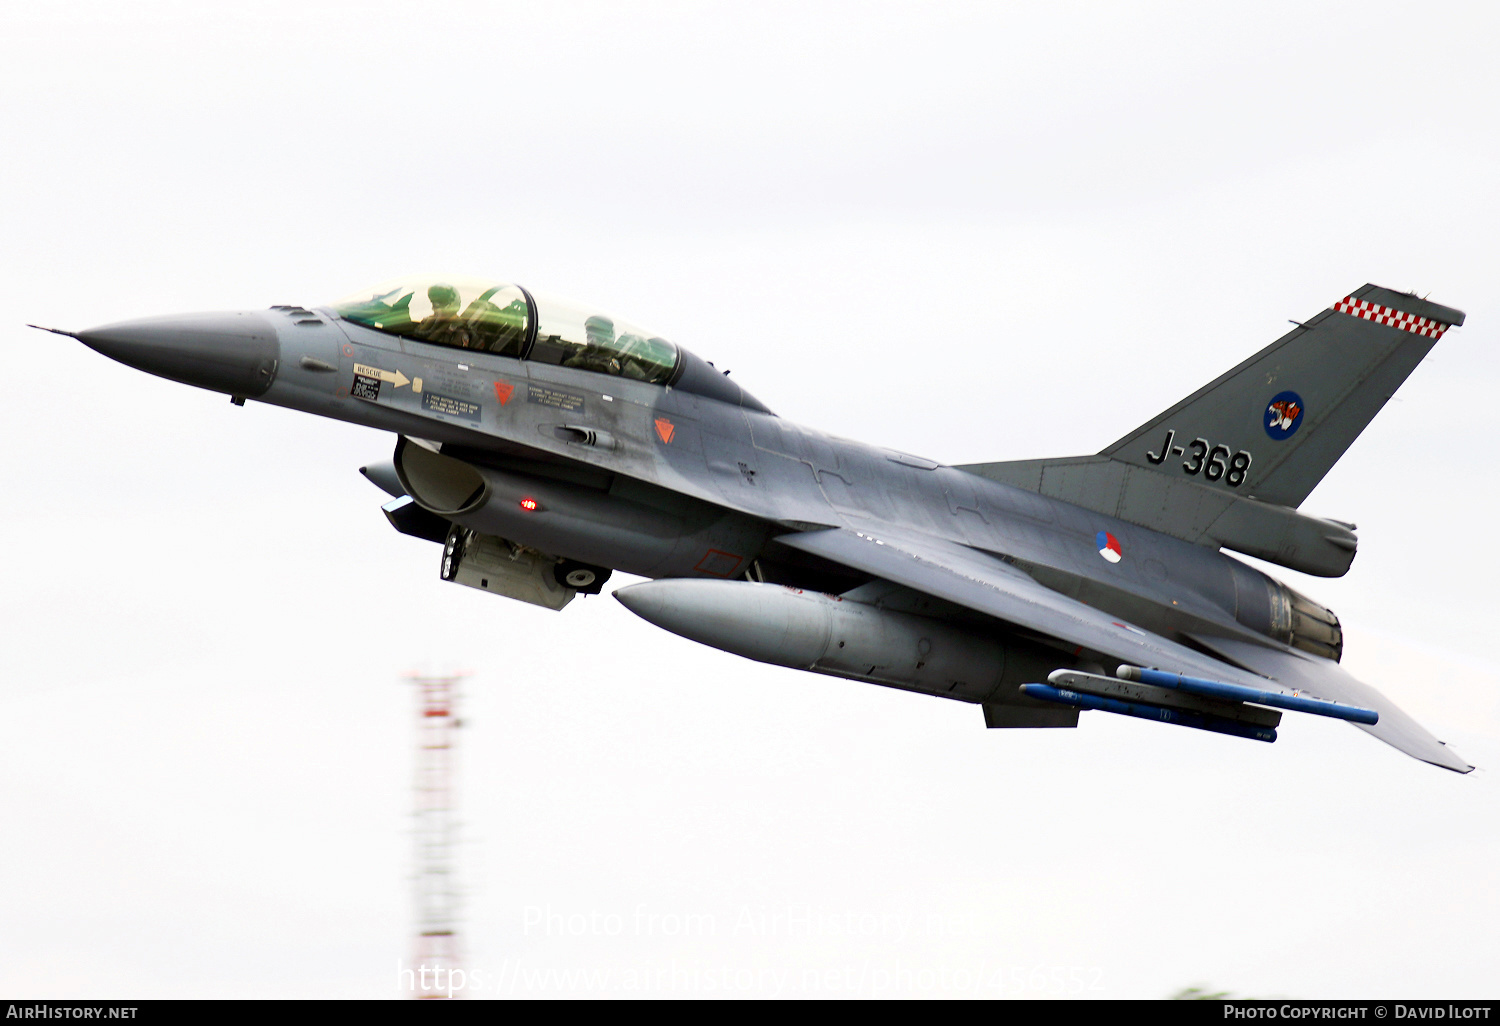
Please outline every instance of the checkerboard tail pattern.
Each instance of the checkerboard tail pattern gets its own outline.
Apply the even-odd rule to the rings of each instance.
[[[1409,314],[1384,306],[1348,296],[1333,306],[1335,310],[1378,323],[1399,328],[1422,336],[1436,339],[1440,338],[1450,325],[1438,321]]]

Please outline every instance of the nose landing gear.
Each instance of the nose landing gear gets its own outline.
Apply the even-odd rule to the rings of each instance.
[[[612,570],[570,560],[561,560],[555,565],[554,574],[558,583],[586,594],[595,595],[599,594],[603,586],[612,575]]]

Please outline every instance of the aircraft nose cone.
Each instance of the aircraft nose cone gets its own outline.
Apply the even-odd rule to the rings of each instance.
[[[237,396],[253,398],[265,394],[274,379],[281,351],[276,330],[271,320],[256,312],[190,314],[125,321],[83,331],[76,336],[92,349],[129,366],[168,379]]]

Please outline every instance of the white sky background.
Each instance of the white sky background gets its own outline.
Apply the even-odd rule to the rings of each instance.
[[[1194,983],[1260,996],[1492,997],[1500,945],[1500,674],[1494,669],[1500,237],[1500,16],[1480,4],[1037,5],[362,4],[45,4],[9,11],[0,44],[0,267],[8,284],[0,570],[0,993],[24,997],[393,996],[409,933],[407,820],[414,698],[398,675],[415,665],[471,668],[463,778],[468,964],[492,994],[1166,995]],[[157,313],[322,303],[383,279],[430,269],[496,277],[594,303],[712,358],[780,414],[821,429],[953,462],[1092,453],[1367,280],[1468,311],[1304,507],[1361,525],[1361,554],[1345,580],[1278,575],[1337,610],[1349,629],[1347,662],[1482,768],[1464,778],[1413,761],[1347,726],[1289,714],[1275,746],[1091,714],[1077,731],[985,731],[977,708],[750,663],[657,631],[605,595],[555,614],[440,583],[437,547],[391,532],[357,466],[389,456],[389,437],[149,378],[23,322],[77,328]]]

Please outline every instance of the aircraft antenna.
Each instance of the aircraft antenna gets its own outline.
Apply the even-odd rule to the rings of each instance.
[[[406,675],[417,688],[417,743],[413,799],[415,937],[413,951],[413,997],[426,999],[457,997],[466,978],[461,969],[460,920],[461,895],[457,870],[458,829],[456,743],[462,722],[458,714],[460,682],[468,675],[464,673],[434,675],[412,672]]]

